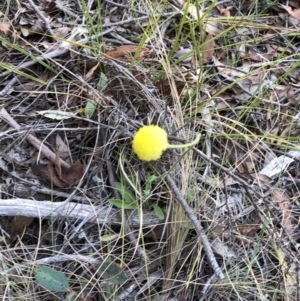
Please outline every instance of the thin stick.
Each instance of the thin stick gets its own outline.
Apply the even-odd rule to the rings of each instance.
[[[51,151],[48,147],[40,142],[36,137],[29,133],[26,137],[27,140],[37,149],[47,158],[54,164],[56,164],[55,162],[56,154]],[[10,115],[5,109],[6,108],[2,108],[1,110],[0,108],[0,117],[5,121],[12,127],[18,131],[19,131],[21,127],[20,126]],[[68,169],[72,166],[66,162],[62,159],[60,157],[60,162],[62,167],[66,169]]]
[[[187,203],[183,197],[180,191],[175,183],[171,177],[166,171],[165,168],[157,164],[157,168],[161,171],[161,173],[165,175],[165,178],[171,189],[174,193],[178,201],[193,224],[200,238],[209,261],[211,266],[215,273],[218,277],[221,280],[225,278],[225,276],[222,271],[217,262],[213,252],[212,250],[208,239],[203,228],[200,223],[197,217]]]
[[[55,38],[55,35],[52,29],[51,28],[49,20],[49,16],[45,17],[41,11],[40,11],[39,7],[36,6],[32,0],[28,0],[30,4],[34,10],[38,15],[44,23],[47,29],[47,30],[52,37]]]
[[[52,220],[59,217],[63,220],[67,220],[79,222],[80,221],[86,220],[86,223],[97,224],[103,224],[108,223],[115,226],[120,226],[123,222],[120,217],[120,209],[110,208],[110,207],[99,206],[87,204],[80,204],[77,202],[70,202],[66,204],[64,202],[40,201],[36,201],[29,199],[16,198],[10,199],[1,200],[0,205],[0,216],[21,216]],[[155,213],[144,210],[142,222],[140,216],[137,212],[132,212],[130,218],[131,226],[137,229],[141,228],[141,221],[143,228],[151,228],[154,226],[159,225],[164,223],[164,221],[158,218]],[[109,214],[107,217],[107,211],[109,207]]]

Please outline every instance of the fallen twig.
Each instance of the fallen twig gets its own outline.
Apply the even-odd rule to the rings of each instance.
[[[35,147],[46,157],[54,164],[56,164],[56,154],[50,150],[47,146],[40,142],[36,137],[29,133],[26,137],[27,140]],[[21,127],[20,126],[10,115],[5,109],[6,108],[1,108],[0,111],[0,117],[7,122],[10,126],[19,131]],[[60,157],[60,163],[63,168],[68,169],[72,166],[69,164],[62,159]]]
[[[34,10],[45,24],[46,27],[49,33],[54,39],[55,35],[50,25],[49,18],[46,18],[45,16],[40,10],[38,6],[36,6],[32,0],[28,0],[30,4]]]
[[[166,171],[164,168],[157,164],[158,169],[165,175],[165,178],[170,187],[174,193],[178,201],[193,224],[198,234],[205,251],[208,259],[212,268],[217,276],[221,280],[225,278],[225,276],[222,271],[217,262],[209,242],[204,230],[199,221],[197,217],[187,203],[183,197],[181,193],[176,184],[171,177]]]
[[[52,219],[58,217],[79,221],[86,220],[87,223],[99,224],[108,223],[111,225],[122,225],[120,210],[109,207],[110,213],[108,217],[105,210],[108,208],[101,206],[96,206],[85,204],[80,204],[72,202],[66,203],[62,202],[40,201],[35,201],[28,199],[14,198],[16,199],[11,199],[1,200],[0,205],[0,216],[23,216],[27,217]],[[160,224],[164,222],[158,218],[155,213],[143,211],[142,227],[153,227]],[[137,211],[133,211],[130,215],[131,226],[136,228],[140,227],[141,220]]]

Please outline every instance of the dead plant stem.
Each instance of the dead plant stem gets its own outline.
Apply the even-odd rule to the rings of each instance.
[[[197,217],[192,210],[183,197],[179,189],[174,181],[164,168],[158,164],[157,163],[157,167],[161,172],[161,173],[165,175],[165,178],[171,189],[174,193],[178,201],[193,224],[200,238],[207,256],[211,266],[215,273],[218,277],[221,280],[225,278],[225,276],[222,271],[218,264],[214,255],[208,239],[204,230],[199,221]]]

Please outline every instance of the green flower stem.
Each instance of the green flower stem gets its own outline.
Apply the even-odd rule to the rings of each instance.
[[[183,148],[192,147],[196,145],[200,140],[201,134],[198,134],[195,140],[191,142],[186,144],[172,145],[170,145],[169,143],[168,148],[175,149],[179,149]]]

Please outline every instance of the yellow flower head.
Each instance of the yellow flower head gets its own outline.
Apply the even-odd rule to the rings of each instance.
[[[167,135],[166,131],[160,127],[156,125],[147,125],[149,126],[144,126],[138,130],[134,137],[133,142],[133,149],[135,153],[136,153],[140,160],[148,161],[157,160],[160,158],[162,154],[169,146]]]
[[[156,125],[147,125],[149,126],[144,126],[138,130],[134,137],[133,142],[133,149],[135,153],[136,153],[140,160],[148,161],[157,160],[161,157],[162,153],[168,148],[175,148],[179,149],[181,148],[192,147],[198,143],[200,139],[200,134],[198,134],[195,140],[191,142],[186,144],[176,145],[172,145],[168,143],[168,139],[166,131],[160,127]]]

